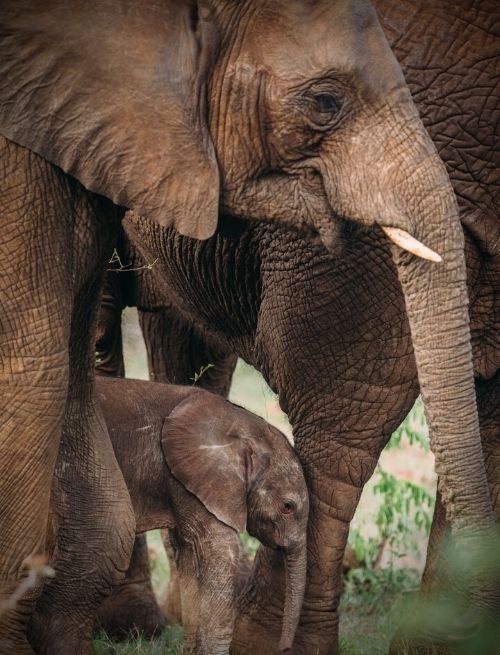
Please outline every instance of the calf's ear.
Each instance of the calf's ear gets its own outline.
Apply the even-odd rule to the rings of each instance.
[[[162,429],[162,446],[165,459],[172,474],[184,487],[198,498],[211,513],[221,521],[239,532],[245,530],[247,519],[247,492],[255,477],[256,461],[261,459],[253,437],[249,437],[249,423],[246,412],[215,395],[204,392],[189,397],[180,403],[165,420]]]
[[[133,0],[17,0],[0,4],[0,134],[18,144],[29,148],[76,178],[89,190],[108,197],[116,203],[165,225],[172,225],[188,237],[207,238],[213,234],[217,225],[219,198],[219,172],[206,121],[206,82],[216,45],[215,32],[208,12],[197,13],[196,0],[167,0],[152,3]]]

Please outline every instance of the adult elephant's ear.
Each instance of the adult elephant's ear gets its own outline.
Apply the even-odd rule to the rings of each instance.
[[[203,503],[206,508],[221,521],[239,531],[245,530],[247,519],[247,491],[265,464],[264,449],[254,440],[255,430],[249,424],[246,412],[234,406],[219,396],[206,392],[200,392],[192,395],[180,403],[165,420],[162,429],[162,446],[165,459],[174,477]]]
[[[215,48],[215,30],[207,17],[199,18],[194,0],[165,0],[161,2],[139,2],[133,0],[16,0],[0,3],[0,133],[9,139],[34,151],[78,179],[86,188],[165,225],[173,225],[183,234],[199,238],[208,238],[216,230],[219,198],[219,171],[206,123],[205,83]]]

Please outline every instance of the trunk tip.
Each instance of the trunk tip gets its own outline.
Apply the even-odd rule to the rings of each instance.
[[[293,641],[293,636],[287,635],[282,635],[280,640],[279,647],[279,651],[281,652],[285,652],[289,651],[292,647]]]

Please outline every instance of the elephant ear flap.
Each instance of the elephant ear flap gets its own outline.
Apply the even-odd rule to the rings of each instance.
[[[196,496],[217,519],[240,532],[245,530],[247,519],[247,460],[249,456],[246,441],[243,437],[244,425],[238,419],[238,414],[230,403],[215,395],[204,392],[194,394],[180,403],[164,421],[161,440],[164,457],[173,476],[189,491]]]
[[[174,0],[152,3],[133,0],[43,0],[18,0],[0,3],[0,133],[12,141],[35,152],[76,178],[89,190],[107,197],[118,204],[165,225],[174,226],[184,235],[207,239],[217,228],[219,201],[219,170],[207,126],[206,81],[216,47],[215,31],[208,13],[198,16],[195,0]]]

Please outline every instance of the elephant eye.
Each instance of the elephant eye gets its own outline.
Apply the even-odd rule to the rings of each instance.
[[[341,109],[341,103],[335,96],[330,93],[319,93],[314,95],[314,99],[317,106],[318,111],[322,113],[335,114]]]
[[[290,514],[296,511],[296,504],[292,501],[284,501],[283,504],[282,509],[283,513],[288,514]]]

